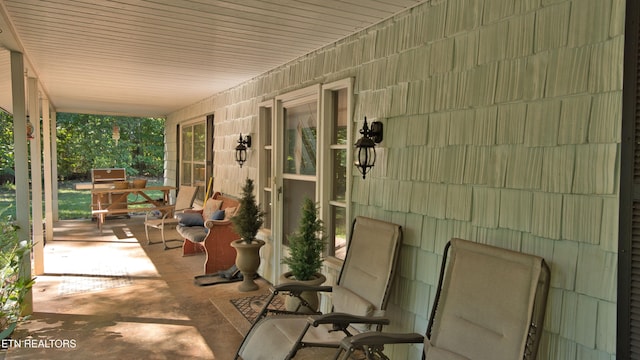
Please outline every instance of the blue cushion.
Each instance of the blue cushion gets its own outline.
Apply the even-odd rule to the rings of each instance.
[[[177,216],[176,217],[183,226],[204,226],[204,221],[201,214],[199,213],[179,213],[175,215]]]
[[[223,210],[217,210],[211,215],[210,220],[224,220],[225,216],[225,211]]]

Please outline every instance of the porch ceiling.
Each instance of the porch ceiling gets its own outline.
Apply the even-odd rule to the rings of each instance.
[[[145,116],[162,116],[229,88],[312,51],[354,33],[426,0],[113,0],[0,0],[0,51],[0,79],[0,107],[12,111],[9,70],[9,49],[25,53],[28,74],[39,78],[46,96],[59,112],[67,112]]]

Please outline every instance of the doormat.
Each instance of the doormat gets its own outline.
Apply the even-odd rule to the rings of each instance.
[[[59,295],[67,295],[83,293],[106,290],[133,285],[133,280],[125,267],[117,267],[110,264],[98,264],[90,265],[87,271],[80,274],[65,273],[61,274],[61,281],[58,288]]]
[[[105,276],[97,275],[79,274],[81,275],[63,276],[58,289],[58,295],[67,295],[91,292],[106,290],[132,285],[133,283],[132,279],[128,276]]]
[[[267,300],[271,294],[267,293],[261,295],[239,298],[229,300],[241,314],[252,324],[256,318]],[[269,307],[280,310],[284,310],[284,301],[280,296],[276,296]]]

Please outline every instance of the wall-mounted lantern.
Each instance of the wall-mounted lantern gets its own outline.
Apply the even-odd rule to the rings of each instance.
[[[365,117],[363,126],[359,133],[363,135],[355,144],[357,151],[357,156],[355,164],[365,180],[366,175],[375,164],[376,158],[375,144],[380,143],[383,139],[383,124],[378,121],[373,121],[371,124],[371,128],[368,127],[367,119]]]
[[[247,148],[251,148],[251,136],[247,135],[243,138],[242,134],[240,134],[238,144],[235,149],[235,161],[239,164],[241,168],[246,161],[247,157]]]

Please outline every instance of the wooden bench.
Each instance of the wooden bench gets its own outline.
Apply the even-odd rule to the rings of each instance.
[[[209,199],[205,205],[204,209],[195,211],[188,211],[184,214],[194,213],[198,213],[202,218],[203,225],[188,226],[184,224],[180,224],[175,228],[178,232],[185,240],[183,244],[183,256],[193,255],[198,253],[205,252],[206,258],[204,265],[204,273],[209,274],[228,269],[235,264],[235,260],[236,254],[235,249],[231,247],[230,243],[240,238],[234,230],[233,225],[230,219],[236,212],[239,207],[239,203],[237,199],[216,192],[213,197]],[[218,209],[225,210],[225,220],[211,220],[210,218],[213,212]]]

